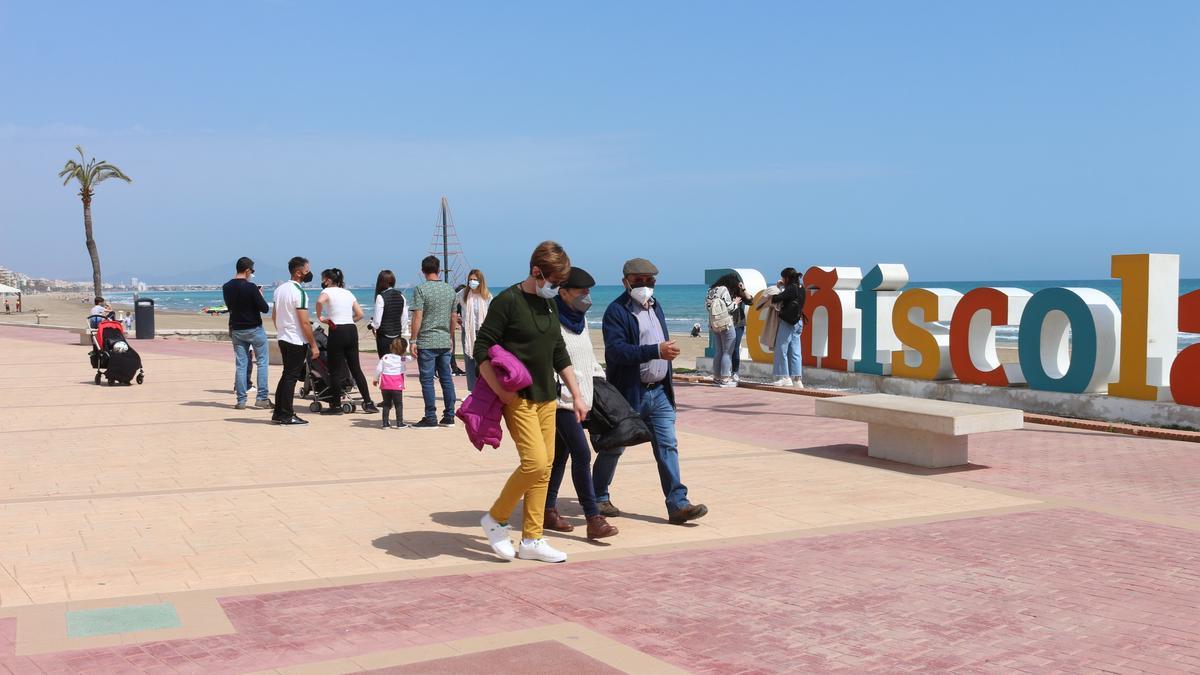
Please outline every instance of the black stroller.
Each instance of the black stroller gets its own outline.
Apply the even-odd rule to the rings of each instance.
[[[319,326],[313,328],[314,338],[319,350],[319,358],[313,359],[310,353],[306,356],[305,375],[299,394],[301,398],[310,400],[309,410],[314,413],[321,412],[322,404],[332,401],[332,377],[340,378],[343,400],[341,405],[343,412],[348,414],[356,411],[360,398],[355,401],[349,400],[355,389],[354,379],[346,369],[339,373],[330,373],[327,348],[328,337],[323,328]]]
[[[96,371],[94,383],[99,386],[103,378],[107,378],[110,385],[123,384],[128,385],[135,381],[140,385],[144,383],[144,373],[140,356],[132,347],[127,340],[121,323],[114,320],[104,320],[98,324],[92,336],[93,348],[89,355],[91,364]]]

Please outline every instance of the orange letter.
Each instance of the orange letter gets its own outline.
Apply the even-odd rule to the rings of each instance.
[[[1168,399],[1170,363],[1176,358],[1177,340],[1179,277],[1179,256],[1159,254],[1112,255],[1112,277],[1122,279],[1121,303],[1122,325],[1119,379],[1109,385],[1108,394],[1126,398],[1155,401]]]
[[[949,379],[952,375],[950,360],[948,356],[949,342],[948,330],[934,323],[948,320],[962,294],[950,289],[930,289],[919,288],[906,291],[897,299],[893,312],[893,323],[896,335],[902,343],[912,349],[893,351],[892,370],[894,376],[928,380]],[[909,364],[908,356],[918,356],[916,364]]]

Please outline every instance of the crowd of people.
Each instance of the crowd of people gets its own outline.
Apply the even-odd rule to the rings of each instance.
[[[672,374],[680,349],[670,337],[663,308],[653,296],[659,270],[648,259],[632,258],[621,269],[625,291],[605,308],[603,320],[604,368],[596,360],[586,325],[595,280],[586,270],[574,266],[560,244],[546,241],[533,250],[526,279],[492,296],[481,270],[471,270],[463,287],[457,290],[441,279],[440,259],[430,255],[421,262],[422,282],[412,290],[411,308],[390,269],[379,272],[369,330],[373,332],[379,360],[369,386],[360,364],[358,323],[366,316],[339,268],[324,269],[313,315],[304,285],[315,278],[308,259],[296,256],[288,262],[290,279],[275,288],[269,305],[263,287],[253,283],[255,262],[246,256],[236,261],[236,276],[223,286],[235,356],[236,408],[247,409],[250,388],[256,389],[255,408],[271,409],[274,423],[287,426],[308,424],[294,410],[297,385],[305,378],[306,364],[322,360],[331,376],[322,414],[343,415],[344,379],[352,380],[361,397],[364,413],[382,413],[382,427],[405,427],[402,398],[408,361],[416,361],[425,409],[413,428],[455,427],[457,397],[452,372],[454,342],[462,342],[469,393],[483,388],[498,400],[504,424],[517,449],[520,462],[479,524],[497,556],[559,563],[567,558],[542,536],[545,529],[570,533],[576,527],[557,509],[557,496],[570,462],[572,481],[584,514],[588,539],[612,538],[619,530],[607,520],[621,515],[611,496],[617,465],[626,447],[606,447],[593,458],[587,431],[597,377],[612,387],[628,415],[639,421],[653,452],[669,523],[682,524],[705,516],[708,507],[690,502],[680,471]],[[268,345],[263,316],[269,314],[275,328],[282,365],[273,402],[268,397]],[[724,285],[732,311],[731,332],[740,340],[746,319],[735,310],[749,299],[741,285]],[[520,541],[514,546],[508,519],[518,502],[524,502]],[[517,363],[525,379],[519,388],[509,389],[508,367]],[[442,409],[438,416],[435,382],[441,385]],[[257,368],[257,386],[251,387],[252,358]],[[382,408],[374,404],[372,386],[379,389]]]

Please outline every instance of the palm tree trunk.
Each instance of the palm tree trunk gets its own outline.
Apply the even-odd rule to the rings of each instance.
[[[102,297],[102,290],[101,269],[97,246],[93,236],[93,230],[91,210],[91,202],[90,195],[85,194],[82,198],[84,210],[84,221],[86,244],[91,260],[93,275],[94,297]]]

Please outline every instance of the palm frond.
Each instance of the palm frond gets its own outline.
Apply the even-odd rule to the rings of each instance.
[[[83,167],[73,160],[68,160],[61,171],[57,174],[60,178],[65,177],[64,186],[74,178],[79,178],[79,175]]]

